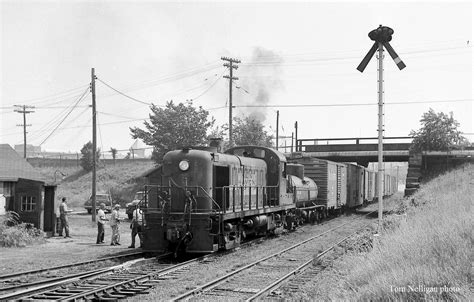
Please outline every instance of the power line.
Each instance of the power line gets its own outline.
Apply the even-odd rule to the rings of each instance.
[[[68,95],[77,94],[78,90],[82,91],[82,89],[89,86],[88,84],[87,84],[61,92],[47,96],[43,97],[28,99],[20,102],[24,103],[33,104],[37,104],[45,102],[46,103],[50,100],[57,100],[58,98],[62,98],[67,96],[72,97]]]
[[[67,114],[53,130],[39,145],[41,146],[47,139],[49,139],[64,121],[71,113],[76,107],[78,103],[82,101],[85,97],[89,90],[89,85],[84,92],[71,109]]]
[[[195,100],[206,94],[209,90],[213,88],[222,77],[225,71],[219,76],[218,76],[216,80],[203,92],[196,97],[194,98],[191,99],[194,100]]]
[[[101,83],[105,85],[116,92],[136,102],[147,105],[151,105],[151,103],[149,102],[142,101],[128,95],[120,91],[106,83],[102,80],[99,78],[96,79],[101,82]]]
[[[239,108],[247,108],[251,107],[260,108],[269,108],[288,107],[292,108],[307,107],[342,107],[365,106],[376,106],[378,103],[342,103],[340,104],[294,104],[288,105],[290,104],[272,105],[239,105],[233,106]],[[427,101],[400,102],[386,102],[385,105],[402,105],[421,104],[444,103],[467,102],[472,102],[474,99],[461,99],[457,100],[449,100]]]
[[[292,59],[286,63],[285,56],[271,56],[267,58],[275,58],[278,60],[267,60],[257,61],[245,63],[242,63],[242,66],[272,66],[276,65],[281,66],[299,66],[314,63],[324,62],[341,61],[358,59],[358,56],[351,56],[329,57],[324,58],[319,57],[313,58],[310,57],[306,58],[300,58]],[[412,55],[428,53],[447,51],[460,50],[466,50],[472,48],[471,46],[464,46],[460,47],[451,47],[435,49],[417,50],[402,52],[399,54],[406,55]],[[259,57],[260,59],[266,57]]]
[[[147,81],[140,83],[135,84],[128,87],[123,88],[122,91],[127,91],[140,90],[148,87],[155,86],[169,82],[183,79],[187,77],[193,76],[200,73],[207,72],[220,66],[216,63],[210,63],[203,66],[195,67],[182,71],[172,74],[163,76],[162,78],[155,80]]]

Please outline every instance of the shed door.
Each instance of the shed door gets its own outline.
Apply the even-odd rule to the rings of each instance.
[[[54,205],[55,193],[55,187],[53,186],[45,186],[44,203],[44,229],[43,231],[47,232],[51,232],[54,230],[55,226],[55,209]]]

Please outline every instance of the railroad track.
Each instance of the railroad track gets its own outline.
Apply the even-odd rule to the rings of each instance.
[[[98,300],[119,299],[138,294],[147,294],[149,289],[164,280],[170,280],[178,278],[191,270],[196,266],[203,263],[212,262],[211,258],[224,254],[212,254],[189,260],[185,262],[176,264],[162,263],[154,263],[131,268],[131,266],[141,259],[130,261],[124,264],[70,275],[17,286],[6,289],[5,291],[13,291],[0,296],[0,300],[75,300]],[[157,257],[152,261],[160,261],[168,258],[172,258],[173,253],[167,253]],[[262,237],[244,244],[249,245],[258,243],[264,240]],[[58,267],[55,268],[57,269],[79,265],[82,263],[76,263]],[[46,270],[37,270],[28,272],[42,272]],[[9,276],[17,276],[21,273],[8,275]]]
[[[153,285],[144,283],[150,279],[157,273],[161,273],[177,269],[176,265],[167,264],[155,265],[153,269],[147,270],[143,268],[133,269],[129,267],[144,258],[132,260],[124,264],[114,266],[70,275],[66,276],[60,280],[50,280],[43,284],[31,286],[30,288],[9,293],[0,296],[0,300],[10,300],[14,299],[29,300],[55,300],[64,299],[68,300],[83,299],[89,300],[93,299],[124,298],[132,294],[144,292]],[[173,254],[169,253],[156,257],[159,259],[163,259]],[[185,262],[179,265],[186,265]]]
[[[198,271],[201,265],[212,263],[219,257],[235,251],[231,251],[223,253],[208,255],[177,264],[161,263],[154,263],[137,267],[132,267],[132,265],[137,263],[137,260],[120,265],[83,272],[62,277],[56,280],[46,280],[38,284],[21,285],[23,289],[27,285],[29,288],[9,293],[0,296],[0,300],[10,300],[14,299],[31,300],[99,300],[120,299],[139,294],[145,294],[149,292],[149,289],[157,285],[165,286],[187,276],[190,271]],[[338,228],[353,222],[349,221],[344,224],[311,238],[311,240],[333,231]],[[261,238],[256,240],[248,242],[242,246],[251,245],[265,240]],[[157,257],[158,261],[162,260],[172,255],[172,254],[161,255]],[[82,263],[76,263],[68,265],[54,268],[56,269],[78,265]],[[20,275],[19,274],[5,275],[1,277]],[[33,272],[40,272],[45,270],[38,270]],[[103,261],[103,258],[97,261]]]
[[[367,222],[362,222],[358,221],[357,226],[354,227],[351,221],[333,228],[327,231],[300,242],[278,252],[236,269],[205,284],[192,289],[174,298],[173,301],[198,299],[199,300],[226,300],[251,301],[266,296],[271,293],[284,282],[310,266],[315,260],[319,260],[343,242],[349,239],[357,233],[363,226],[368,226]],[[323,240],[324,236],[331,233],[337,233],[338,240],[327,238]],[[322,251],[323,245],[327,247]],[[321,251],[315,256],[317,250]],[[353,232],[355,227],[357,232]]]
[[[142,252],[134,252],[125,254],[101,258],[93,260],[72,263],[64,265],[50,267],[41,269],[24,271],[10,274],[0,275],[0,281],[1,285],[0,289],[0,293],[15,291],[27,287],[37,286],[54,282],[65,280],[74,276],[81,276],[81,273],[73,274],[69,272],[69,275],[65,275],[61,270],[74,269],[80,269],[81,266],[86,266],[99,263],[101,264],[107,261],[120,261],[129,258],[138,258],[142,257],[146,254]],[[100,268],[95,268],[97,272],[105,267]],[[85,274],[92,272],[91,271],[82,273]],[[35,280],[30,282],[26,280]],[[54,276],[51,275],[54,271]]]

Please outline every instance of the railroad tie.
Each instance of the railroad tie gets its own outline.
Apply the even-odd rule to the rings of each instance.
[[[116,290],[116,293],[119,294],[127,295],[132,296],[138,294],[147,294],[149,293],[148,289],[138,289],[130,288],[128,289]]]
[[[120,295],[108,294],[106,295],[100,295],[95,297],[95,300],[102,301],[116,301],[118,299],[123,299],[127,297],[127,296]]]

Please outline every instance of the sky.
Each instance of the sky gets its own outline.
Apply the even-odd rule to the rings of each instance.
[[[437,112],[452,112],[466,136],[473,142],[473,95],[472,2],[440,1],[411,2],[383,1],[372,2],[272,1],[214,1],[210,2],[196,1],[0,1],[1,35],[0,111],[1,117],[0,143],[23,144],[23,115],[14,111],[14,105],[34,106],[27,115],[27,142],[48,151],[78,152],[92,137],[91,95],[88,88],[91,81],[91,68],[95,68],[98,121],[98,147],[104,150],[116,149],[126,150],[134,143],[129,128],[135,126],[144,128],[143,123],[150,113],[149,103],[162,106],[168,101],[181,102],[192,99],[194,105],[208,109],[218,126],[228,122],[229,81],[221,77],[229,73],[220,57],[229,57],[241,60],[233,74],[240,79],[234,82],[233,94],[234,116],[252,115],[262,121],[270,134],[275,134],[277,109],[279,113],[280,136],[290,136],[298,120],[298,138],[377,137],[377,59],[373,57],[363,74],[355,69],[374,42],[368,38],[368,32],[382,25],[394,28],[391,44],[408,67],[400,71],[387,53],[384,60],[384,116],[385,136],[407,136],[411,130],[419,129],[422,114],[432,108]],[[280,145],[291,145],[288,139],[280,139]]]

